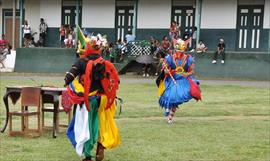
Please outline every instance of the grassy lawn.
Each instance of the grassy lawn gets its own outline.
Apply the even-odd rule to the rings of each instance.
[[[181,106],[176,113],[176,120],[174,124],[167,124],[162,109],[158,106],[156,92],[156,87],[153,81],[153,84],[145,84],[131,83],[121,84],[118,95],[124,99],[122,114],[115,119],[120,131],[122,143],[118,148],[111,150],[105,151],[105,161],[185,161],[189,160],[200,161],[220,160],[225,161],[266,161],[270,160],[270,113],[269,102],[270,98],[269,89],[265,88],[246,87],[222,85],[218,86],[206,85],[201,86],[203,93],[203,102],[191,101]],[[53,139],[51,130],[45,130],[44,134],[38,138],[8,137],[8,128],[5,133],[0,133],[0,161],[78,161],[82,158],[78,157],[65,135],[65,128],[61,128],[61,132],[56,139]],[[42,79],[37,82],[26,79],[4,79],[0,78],[0,97],[3,97],[6,85],[32,85],[41,84],[51,86],[62,86],[63,82],[58,79]],[[4,105],[1,100],[0,109],[0,124],[2,127],[5,116]],[[46,114],[46,121],[49,125],[52,121],[52,115]],[[60,119],[64,119],[67,117],[63,114]],[[19,125],[19,117],[16,121]]]

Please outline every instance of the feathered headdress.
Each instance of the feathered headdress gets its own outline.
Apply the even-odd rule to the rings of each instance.
[[[101,36],[103,35],[99,34],[96,36],[94,36],[92,35],[86,38],[83,33],[79,26],[77,26],[77,34],[78,44],[78,48],[77,52],[79,53],[80,57],[85,57],[92,54],[101,54],[101,51],[103,47],[107,44],[107,41],[106,36]]]

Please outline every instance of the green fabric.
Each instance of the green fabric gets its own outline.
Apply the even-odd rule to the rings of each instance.
[[[85,48],[86,44],[85,38],[79,26],[77,26],[77,39],[80,41],[82,49],[83,48]]]
[[[98,99],[93,99],[88,101],[90,101],[90,112],[88,112],[88,118],[89,126],[90,138],[84,145],[84,153],[85,157],[91,157],[91,152],[94,146],[98,139],[99,133],[99,123],[98,110],[99,106],[97,100]]]

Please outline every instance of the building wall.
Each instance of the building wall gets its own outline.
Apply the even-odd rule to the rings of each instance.
[[[171,1],[157,0],[139,0],[138,7],[137,28],[137,39],[141,40],[144,39],[148,40],[150,36],[154,36],[155,38],[162,39],[163,36],[168,34],[171,18]]]
[[[61,12],[62,8],[61,4],[61,0],[40,0],[40,18],[44,18],[49,27],[55,27],[59,28],[61,25]],[[49,13],[48,11],[49,8]]]
[[[265,0],[264,16],[264,28],[266,29],[270,29],[270,0]]]
[[[25,0],[25,6],[24,4],[25,10],[25,20],[27,20],[29,25],[30,25],[31,29],[31,31],[34,33],[35,32],[39,33],[40,16],[40,1],[32,0]],[[37,40],[39,36],[38,35],[37,33],[35,36],[35,40]]]
[[[227,1],[221,0],[203,0],[202,7],[201,24],[201,28],[222,29],[234,29],[236,28],[237,8],[237,0],[225,0]]]
[[[164,29],[169,27],[171,19],[171,1],[157,0],[140,0],[138,6],[138,13],[137,24],[137,28],[144,29]]]
[[[111,0],[90,0],[92,1],[87,0],[83,0],[82,3],[82,27],[95,28],[114,28],[115,16],[115,2]]]

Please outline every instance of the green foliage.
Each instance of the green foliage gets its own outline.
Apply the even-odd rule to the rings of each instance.
[[[153,84],[125,83],[120,85],[120,89],[118,96],[124,100],[123,105],[122,114],[115,119],[120,131],[122,143],[118,148],[105,151],[105,161],[175,161],[198,160],[219,160],[228,161],[235,160],[239,161],[270,160],[270,132],[269,93],[269,89],[251,87],[229,86],[224,85],[220,86],[202,85],[201,89],[203,93],[203,101],[199,102],[191,101],[180,106],[176,114],[176,121],[172,124],[167,124],[166,120],[163,116],[163,111],[158,105],[157,90],[153,80]],[[0,161],[76,161],[80,160],[72,146],[65,135],[65,128],[61,128],[60,133],[56,139],[52,139],[52,130],[45,130],[43,136],[36,138],[8,137],[8,130],[4,133],[0,135]],[[14,85],[39,85],[56,86],[61,87],[63,83],[62,77],[56,76],[52,76],[39,78],[34,76],[21,76],[17,78],[10,76],[1,75],[0,89],[2,98],[5,91],[5,86]],[[5,116],[3,103],[1,100],[0,117],[0,125],[2,126]],[[46,124],[52,123],[52,115],[46,115]],[[66,119],[66,115],[62,114],[60,120]],[[29,77],[34,78],[35,81],[27,78]],[[19,117],[15,122],[19,124]]]

